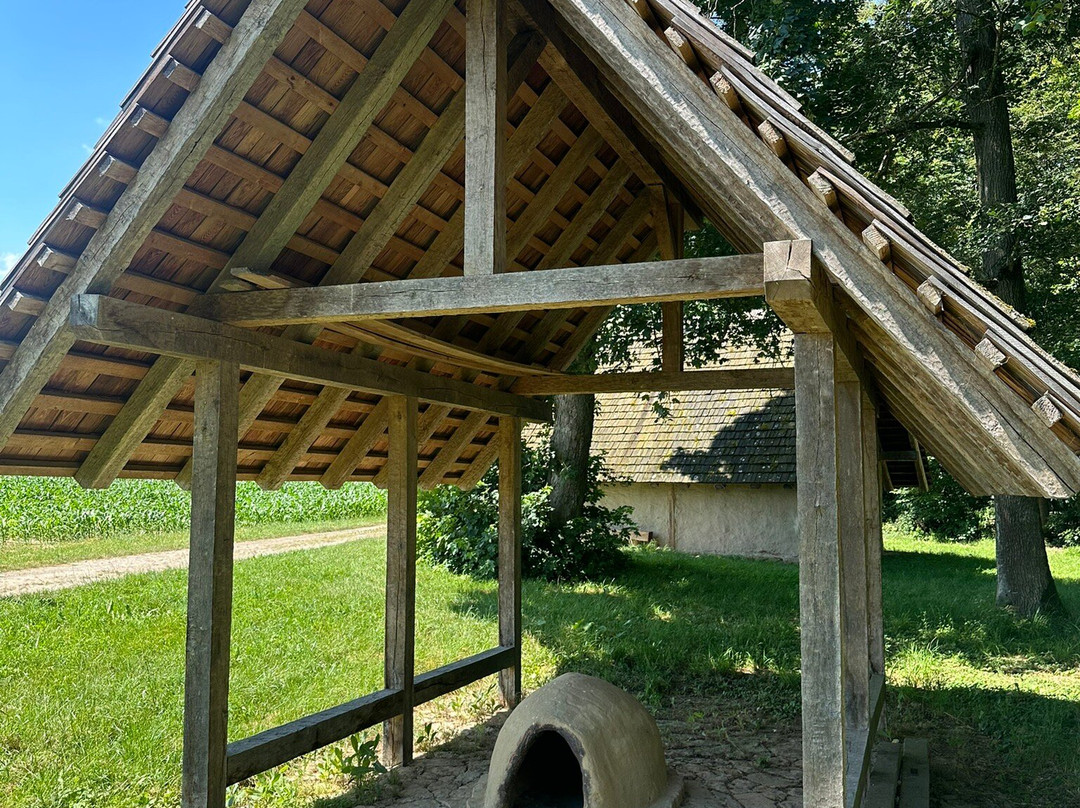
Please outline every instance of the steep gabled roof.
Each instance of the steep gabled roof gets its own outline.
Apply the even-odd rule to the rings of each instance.
[[[86,290],[180,311],[206,290],[245,288],[229,269],[255,266],[259,282],[292,285],[378,280],[460,273],[463,172],[464,1],[431,0],[204,0],[190,5],[91,157],[0,290],[0,473],[76,474],[84,484],[103,485],[116,476],[183,476],[191,450],[191,366],[138,353],[77,343],[65,329],[70,296]],[[545,39],[520,35],[512,43],[510,247],[517,271],[646,259],[656,250],[650,188],[661,184],[695,215],[707,215],[741,251],[760,252],[764,241],[809,237],[842,315],[837,338],[864,367],[892,411],[972,491],[1064,496],[1080,489],[1080,381],[1030,342],[1021,319],[995,301],[913,226],[903,208],[854,171],[845,150],[805,119],[795,102],[753,66],[749,54],[680,0],[525,0],[516,33],[535,27]],[[291,338],[507,390],[522,373],[557,372],[566,366],[605,314],[601,309],[333,324],[319,331],[290,329]],[[385,455],[385,405],[369,394],[259,378],[246,383],[240,474],[273,485],[285,479],[378,480]],[[466,410],[428,404],[420,419],[422,482],[472,483],[491,462],[494,418]]]

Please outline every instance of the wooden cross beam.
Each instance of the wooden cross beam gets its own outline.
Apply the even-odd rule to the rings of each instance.
[[[335,286],[255,291],[203,296],[189,310],[199,317],[250,327],[280,324],[343,322],[368,319],[390,319],[577,308],[625,304],[755,296],[763,293],[762,255],[753,255],[563,269],[547,271],[409,280]]]
[[[726,369],[670,372],[605,373],[588,375],[527,376],[519,378],[511,388],[513,392],[525,395],[556,395],[593,393],[674,392],[720,390],[794,389],[794,372],[792,368],[766,368],[750,367]]]
[[[183,314],[96,295],[79,295],[72,301],[71,328],[77,339],[195,361],[206,359],[237,362],[244,367],[281,378],[291,378],[324,385],[385,394],[413,396],[425,401],[539,421],[550,420],[550,409],[545,403],[525,397],[384,363],[351,353],[341,353]]]

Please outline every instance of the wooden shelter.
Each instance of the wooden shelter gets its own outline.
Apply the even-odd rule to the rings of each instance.
[[[409,761],[412,707],[494,671],[510,705],[520,693],[520,422],[550,417],[544,396],[558,392],[761,387],[746,374],[682,370],[680,303],[685,300],[762,294],[795,334],[806,803],[821,808],[858,805],[881,703],[880,486],[875,413],[885,407],[972,492],[1064,497],[1080,491],[1080,381],[1025,336],[1026,321],[994,299],[912,225],[908,212],[852,169],[849,153],[801,115],[797,103],[754,67],[749,54],[683,0],[467,0],[363,0],[198,0],[171,31],[87,163],[0,290],[0,473],[68,475],[93,488],[123,476],[175,479],[193,494],[183,789],[188,808],[219,808],[228,784],[384,720],[391,761]],[[226,745],[234,481],[242,477],[272,488],[287,480],[374,480],[390,489],[385,690],[245,740]],[[500,465],[500,647],[431,673],[412,671],[416,485],[474,483],[497,457]],[[665,371],[597,380],[563,373],[613,304],[663,302]],[[743,256],[685,261],[680,254],[683,225],[708,218]]]

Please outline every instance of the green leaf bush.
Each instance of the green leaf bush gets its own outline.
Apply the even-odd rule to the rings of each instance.
[[[582,517],[553,529],[550,523],[549,488],[546,484],[547,449],[526,448],[523,458],[522,555],[523,576],[554,581],[610,578],[626,562],[622,551],[634,529],[630,507],[608,508],[600,504],[602,493],[599,484],[606,474],[601,458],[592,458],[589,474],[589,491]],[[423,557],[456,573],[487,579],[496,578],[498,555],[498,471],[493,467],[473,490],[464,491],[452,486],[442,486],[420,495],[418,523],[418,550]]]

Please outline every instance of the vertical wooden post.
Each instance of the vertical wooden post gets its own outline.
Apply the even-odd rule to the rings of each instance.
[[[800,593],[803,741],[803,791],[805,804],[821,808],[845,808],[847,748],[845,742],[842,609],[842,581],[837,480],[837,431],[835,383],[835,343],[830,333],[795,334],[797,477],[798,518],[800,537]]]
[[[839,525],[842,575],[842,650],[846,740],[849,746],[847,796],[849,800],[857,799],[865,785],[864,755],[869,735],[871,704],[868,597],[869,593],[866,509],[867,505],[864,440],[866,397],[861,384],[852,374],[850,380],[846,375],[836,386],[837,453]]]
[[[885,675],[882,582],[882,525],[881,521],[882,497],[882,485],[877,434],[876,414],[872,404],[864,397],[862,422],[864,462],[863,467],[865,478],[863,491],[865,499],[864,513],[867,548],[867,592],[869,663],[872,675]]]
[[[226,761],[236,473],[237,465],[239,366],[232,362],[205,362],[197,367],[193,456],[192,503],[189,564],[181,802],[184,808],[224,808],[226,792]]]
[[[836,387],[837,449],[838,491],[843,493],[838,499],[843,590],[843,653],[845,704],[848,732],[868,726],[870,690],[869,681],[868,592],[865,506],[866,500],[863,489],[865,485],[863,439],[863,394],[859,381],[842,381]]]
[[[499,543],[498,554],[499,596],[498,600],[499,618],[499,646],[515,648],[513,666],[500,672],[499,685],[502,702],[507,707],[515,707],[521,699],[521,501],[522,494],[521,459],[521,419],[512,417],[502,417],[499,421],[499,514],[498,529]]]
[[[385,623],[385,688],[403,690],[403,714],[385,722],[383,731],[382,760],[387,767],[411,764],[413,749],[413,697],[414,675],[417,478],[417,421],[418,401],[415,397],[396,396],[389,399],[388,427],[389,445],[387,464],[388,515],[387,530],[387,577]]]
[[[684,242],[685,220],[683,209],[662,186],[654,186],[649,189],[652,200],[654,229],[657,235],[659,257],[663,260],[676,260],[684,257]],[[684,350],[684,326],[683,322],[684,308],[681,302],[661,303],[662,323],[662,370],[675,372],[682,371],[685,363]]]
[[[504,272],[506,267],[506,195],[507,181],[504,156],[506,135],[507,85],[507,27],[505,19],[505,0],[468,0],[466,22],[466,138],[464,249],[464,274],[487,274]]]

